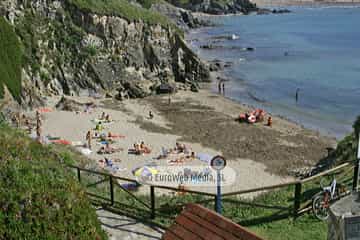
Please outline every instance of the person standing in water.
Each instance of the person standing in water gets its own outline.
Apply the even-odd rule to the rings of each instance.
[[[224,96],[225,94],[225,83],[223,81],[222,85],[222,89]]]
[[[219,81],[218,84],[218,91],[220,95],[221,93],[221,81]]]
[[[297,104],[298,102],[299,93],[300,89],[298,88],[297,88],[295,96],[296,102]]]

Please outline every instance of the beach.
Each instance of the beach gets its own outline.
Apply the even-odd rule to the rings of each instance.
[[[327,155],[327,147],[335,147],[335,140],[330,138],[321,136],[316,132],[305,129],[298,125],[273,115],[273,126],[269,127],[263,122],[254,124],[240,123],[234,120],[240,113],[249,111],[248,107],[225,98],[221,95],[211,93],[207,88],[195,93],[188,91],[180,91],[175,94],[154,96],[141,99],[134,99],[119,101],[108,99],[96,99],[85,97],[71,97],[71,99],[82,103],[93,102],[98,106],[89,113],[77,113],[70,111],[62,111],[56,110],[55,106],[61,97],[53,97],[48,100],[47,107],[53,111],[42,113],[43,123],[43,136],[59,137],[80,146],[86,143],[85,137],[87,131],[95,127],[93,120],[99,118],[103,111],[110,115],[113,121],[111,124],[104,124],[105,128],[102,132],[123,135],[110,146],[124,150],[112,154],[100,155],[96,153],[102,145],[94,139],[92,145],[92,152],[86,156],[91,160],[84,167],[97,170],[104,170],[102,162],[98,162],[106,157],[111,160],[118,169],[114,171],[107,169],[114,175],[135,179],[132,170],[144,166],[172,166],[167,159],[156,159],[164,148],[169,149],[175,147],[176,142],[183,143],[196,153],[204,153],[211,156],[222,155],[227,159],[227,167],[236,171],[236,178],[233,184],[224,187],[223,192],[229,192],[283,183],[295,179],[288,174],[291,169],[308,166],[312,166]],[[133,148],[134,143],[139,143],[143,141],[151,150],[150,154],[139,155],[129,154],[127,150]],[[173,165],[208,166],[208,162],[196,160]],[[188,186],[187,189],[210,192],[215,193],[215,186],[207,187]],[[155,116],[151,119],[147,118],[149,110]],[[172,183],[169,185],[177,187],[179,183]],[[79,150],[78,146],[71,147]],[[169,96],[172,101],[169,105]]]

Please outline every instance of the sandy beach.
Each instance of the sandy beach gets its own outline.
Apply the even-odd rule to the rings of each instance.
[[[131,170],[145,165],[158,166],[169,166],[169,161],[177,156],[159,160],[155,158],[161,153],[162,148],[170,149],[175,147],[176,142],[183,143],[196,153],[205,153],[211,156],[222,155],[227,159],[228,166],[236,171],[236,181],[232,185],[224,187],[223,192],[247,189],[281,183],[293,180],[288,171],[297,167],[312,166],[327,155],[326,147],[334,147],[335,140],[321,136],[316,132],[304,129],[300,126],[273,115],[273,127],[265,126],[265,122],[252,125],[235,121],[239,113],[249,111],[248,107],[229,100],[219,95],[211,93],[206,89],[199,92],[181,91],[171,95],[171,104],[168,95],[153,96],[143,99],[131,99],[120,102],[110,99],[96,99],[84,97],[72,97],[78,102],[93,102],[98,106],[90,113],[80,113],[56,110],[55,106],[61,97],[52,98],[48,99],[48,107],[53,111],[42,114],[43,122],[43,136],[58,137],[70,141],[76,145],[82,145],[86,143],[85,137],[87,131],[95,127],[94,119],[99,118],[102,112],[109,114],[114,121],[110,124],[105,124],[103,132],[124,135],[110,146],[120,148],[124,150],[113,154],[101,155],[96,153],[102,145],[94,140],[92,144],[92,152],[86,156],[92,161],[84,167],[101,170],[102,166],[98,161],[106,157],[112,160],[117,168],[112,174],[135,179]],[[142,141],[152,149],[151,154],[139,155],[129,154],[128,149],[133,148],[133,144]],[[215,192],[215,187],[197,187],[189,186],[188,189]],[[206,162],[195,160],[183,164],[197,166],[208,166]],[[154,119],[148,119],[148,111],[153,111]]]

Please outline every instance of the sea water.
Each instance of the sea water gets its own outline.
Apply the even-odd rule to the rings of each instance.
[[[208,60],[218,59],[227,62],[231,62],[232,66],[224,70],[230,81],[225,83],[225,96],[253,106],[263,108],[272,113],[286,117],[309,128],[340,138],[352,130],[352,124],[360,111],[360,7],[291,7],[292,13],[282,14],[216,17],[212,19],[219,25],[215,27],[198,29],[193,31],[187,36],[191,45],[198,54]],[[213,45],[214,49],[202,49],[201,45]],[[297,89],[299,89],[297,103],[295,97]],[[249,47],[255,51],[244,50]],[[216,82],[213,91],[217,91]]]

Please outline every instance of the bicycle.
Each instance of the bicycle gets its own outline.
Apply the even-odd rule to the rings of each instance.
[[[335,178],[334,178],[329,186],[324,186],[324,185],[323,181],[320,181],[320,184],[322,191],[318,193],[313,197],[312,204],[312,209],[314,214],[318,219],[323,221],[327,220],[329,216],[329,212],[330,204],[341,197],[343,193],[346,193],[346,188],[342,185],[338,186]]]

